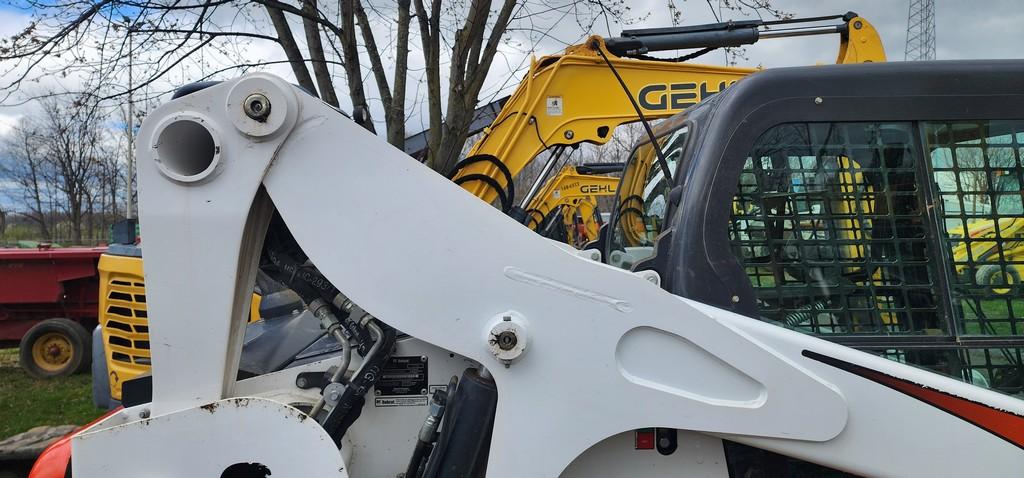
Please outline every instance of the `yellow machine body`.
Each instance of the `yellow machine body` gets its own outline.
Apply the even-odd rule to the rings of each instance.
[[[543,150],[559,145],[603,144],[610,140],[616,126],[640,120],[638,114],[602,55],[612,64],[633,96],[646,119],[667,118],[722,90],[757,69],[617,57],[608,50],[602,37],[592,36],[584,43],[567,48],[564,53],[534,59],[527,74],[495,120],[469,152],[469,156],[491,156],[504,163],[513,178]],[[837,63],[885,62],[884,48],[876,29],[864,18],[855,17],[848,21],[847,33],[842,34]],[[487,162],[479,162],[465,166],[452,179],[457,180],[472,175],[484,175],[507,187],[506,178],[496,166]],[[467,190],[490,204],[497,198],[497,190],[482,181],[470,180],[462,183]]]
[[[122,396],[121,389],[123,383],[150,371],[151,363],[149,333],[142,257],[102,254],[98,266],[100,281],[99,317],[111,398],[120,401]],[[249,322],[259,320],[260,295],[253,294]]]
[[[577,170],[576,166],[567,165],[557,175],[548,180],[526,208],[528,219],[527,226],[534,230],[538,229],[551,212],[560,208],[561,225],[565,230],[567,242],[578,247],[597,238],[600,226],[603,222],[598,216],[597,198],[616,195],[619,177],[590,174],[583,174]]]

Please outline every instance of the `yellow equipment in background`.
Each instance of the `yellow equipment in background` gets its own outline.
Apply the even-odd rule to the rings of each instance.
[[[534,59],[527,74],[490,126],[471,149],[467,158],[459,162],[450,174],[451,179],[488,203],[497,201],[501,209],[525,223],[530,220],[524,212],[534,198],[530,194],[517,207],[514,196],[514,178],[541,152],[554,148],[548,163],[557,163],[564,148],[586,143],[602,145],[608,142],[617,126],[641,120],[667,118],[717,93],[757,69],[684,63],[688,56],[672,61],[645,56],[646,47],[633,50],[632,42],[653,32],[662,40],[684,37],[698,31],[726,30],[727,24],[623,32],[623,37],[607,39],[594,35],[583,43],[569,47],[561,54]],[[868,21],[851,12],[842,16],[844,24],[798,34],[839,33],[841,38],[837,63],[885,62],[884,48],[876,30]],[[794,32],[765,30],[760,33],[759,38],[795,36]],[[587,222],[586,229],[599,227]]]
[[[552,238],[560,238],[577,247],[581,247],[586,243],[597,239],[600,227],[604,222],[600,215],[597,201],[598,197],[610,197],[616,194],[619,178],[605,174],[621,173],[623,163],[599,163],[574,166],[570,165],[564,167],[558,174],[548,181],[534,197],[526,209],[527,219],[526,225],[532,229]],[[555,221],[551,214],[556,214],[561,221]],[[544,230],[558,228],[557,232]]]
[[[100,258],[98,266],[100,282],[99,318],[111,399],[121,401],[121,386],[124,381],[130,380],[150,371],[151,361],[148,323],[142,258],[104,253]],[[253,294],[249,322],[259,320],[260,295]]]

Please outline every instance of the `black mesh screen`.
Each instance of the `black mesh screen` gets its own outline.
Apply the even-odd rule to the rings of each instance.
[[[1022,359],[1024,347],[1024,227],[1024,121],[979,121],[948,123],[807,123],[779,125],[763,133],[746,159],[734,201],[729,230],[731,245],[753,286],[762,318],[777,324],[868,349],[894,360],[924,367],[964,381],[1018,395],[1024,393]]]
[[[923,195],[917,180],[917,153],[910,124],[791,124],[777,127],[763,135],[746,161],[734,207],[730,233],[733,246],[755,288],[762,314],[768,319],[818,334],[909,334],[942,331],[933,257]]]
[[[1001,122],[969,123],[927,123],[924,127],[932,171],[941,207],[943,234],[953,267],[952,296],[953,311],[958,321],[958,332],[967,335],[1024,335],[1024,300],[1020,286],[1024,263],[1024,210],[1021,191],[1022,173],[1021,151],[1024,147],[1024,122]]]

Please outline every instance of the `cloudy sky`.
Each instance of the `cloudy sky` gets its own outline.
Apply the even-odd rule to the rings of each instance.
[[[967,1],[956,0],[936,0],[937,55],[939,59],[990,58],[1020,58],[1020,45],[1024,43],[1024,12],[1018,0]],[[502,54],[496,60],[481,96],[482,101],[509,94],[528,65],[530,52],[544,54],[559,51],[569,44],[580,41],[589,33],[616,36],[624,26],[599,22],[594,32],[584,32],[573,22],[540,16],[534,27],[548,32],[548,36],[527,38],[525,32],[511,32],[512,46],[502,48]],[[852,0],[848,1],[820,0],[772,0],[775,7],[802,17],[836,14],[852,10],[869,20],[880,31],[889,60],[903,60],[909,0]],[[833,36],[766,40],[746,48],[746,66],[778,67],[834,62],[839,40]],[[669,26],[668,0],[628,1],[633,16],[641,19],[627,28]],[[673,0],[681,12],[684,25],[715,22],[712,8],[719,4],[718,0]],[[29,12],[9,7],[10,0],[0,0],[0,35],[9,35],[23,29],[29,22]],[[28,112],[32,111],[33,105],[12,105],[17,97],[0,106],[0,136]],[[409,132],[419,131],[425,125],[422,101],[416,102],[419,82],[414,78],[410,81]],[[283,57],[275,44],[250,45],[245,54],[253,59],[275,60]],[[169,75],[170,85],[188,83],[196,71]],[[725,62],[722,52],[714,52],[701,58],[701,62],[712,64]],[[280,65],[266,69],[283,76],[292,76],[286,66]],[[744,18],[726,10],[722,15],[733,20]],[[366,82],[370,96],[374,94],[373,81]],[[420,55],[415,52],[410,57],[415,63]],[[44,77],[43,84],[57,80]],[[374,118],[383,117],[378,111]]]

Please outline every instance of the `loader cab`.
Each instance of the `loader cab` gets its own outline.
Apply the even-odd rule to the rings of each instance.
[[[663,288],[675,294],[868,351],[1020,397],[1024,395],[1024,288],[1020,285],[1024,269],[1024,61],[960,61],[820,66],[769,70],[753,74],[722,93],[659,125],[654,132],[671,174],[666,176],[649,140],[634,148],[623,176],[603,255],[610,264],[627,269],[657,271]]]

